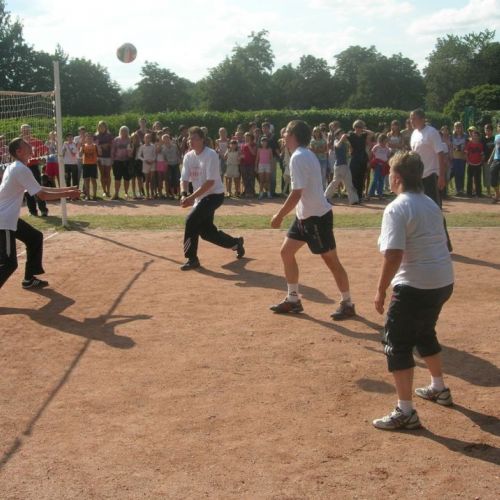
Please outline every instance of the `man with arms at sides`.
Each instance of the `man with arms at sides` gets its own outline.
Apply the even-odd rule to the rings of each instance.
[[[235,238],[218,229],[214,224],[215,211],[224,203],[224,187],[221,181],[219,156],[214,150],[205,146],[205,135],[201,127],[190,127],[189,132],[189,138],[191,149],[184,156],[181,178],[181,198],[180,203],[183,208],[194,206],[186,220],[184,239],[184,252],[187,262],[181,266],[181,270],[186,271],[200,267],[198,256],[198,245],[199,237],[216,245],[236,251],[237,258],[242,258],[245,253],[243,237]],[[193,193],[188,195],[189,181],[193,187]]]
[[[424,193],[429,197],[442,209],[442,202],[440,192],[446,187],[446,155],[445,148],[439,133],[435,128],[426,123],[425,112],[421,109],[416,109],[410,113],[410,119],[413,130],[411,137],[411,150],[419,154],[424,166],[422,181]],[[443,216],[443,220],[447,241],[447,245],[450,252],[452,251],[452,245],[446,227],[446,221]]]
[[[48,282],[34,276],[45,272],[42,266],[43,244],[43,234],[24,221],[19,218],[23,198],[25,191],[43,201],[54,200],[68,197],[72,199],[78,199],[80,195],[78,188],[55,188],[41,187],[32,174],[27,166],[32,153],[31,145],[20,138],[15,138],[9,145],[9,153],[16,160],[7,167],[0,188],[0,289],[18,266],[15,239],[21,240],[26,246],[27,258],[25,269],[25,276],[21,286],[26,289],[42,288],[48,286]]]
[[[355,316],[355,309],[351,299],[348,276],[337,255],[333,227],[333,219],[332,208],[324,196],[320,162],[314,153],[308,149],[311,137],[311,128],[302,120],[294,120],[288,124],[284,135],[286,146],[291,153],[290,164],[291,186],[292,190],[278,213],[274,215],[271,221],[271,227],[277,229],[281,226],[283,219],[291,210],[296,209],[296,218],[289,230],[281,248],[281,257],[283,262],[288,291],[287,297],[280,303],[270,307],[276,313],[301,313],[303,309],[298,290],[299,270],[295,255],[306,242],[313,254],[319,254],[331,272],[341,293],[341,301],[339,307],[331,316],[335,321]]]
[[[449,406],[453,403],[450,390],[444,384],[440,353],[441,347],[436,337],[435,326],[444,303],[450,298],[453,290],[454,276],[451,258],[446,245],[446,237],[439,207],[423,193],[422,174],[424,166],[418,154],[410,152],[396,154],[391,160],[390,183],[391,191],[397,194],[397,198],[385,208],[379,240],[379,247],[384,256],[374,303],[376,311],[383,315],[387,288],[392,284],[393,289],[386,320],[383,341],[389,371],[393,374],[398,398],[397,407],[389,414],[372,422],[375,427],[383,430],[416,429],[421,427],[419,417],[413,407],[412,394],[414,367],[413,349],[416,348],[431,373],[431,385],[414,390],[416,395],[444,406]]]

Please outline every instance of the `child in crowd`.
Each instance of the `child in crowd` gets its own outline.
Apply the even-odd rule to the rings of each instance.
[[[163,140],[163,134],[162,136],[158,136],[158,140],[156,144],[156,177],[158,194],[158,198],[164,198],[167,197],[163,195],[163,187],[166,181],[167,164],[165,154],[165,144]]]
[[[131,172],[132,188],[133,198],[136,200],[144,197],[144,185],[143,187],[144,175],[142,172],[142,161],[139,157],[139,150],[141,146],[141,135],[136,131],[131,136],[131,141],[129,147],[129,154],[131,158]]]
[[[155,170],[156,148],[151,139],[152,139],[151,133],[146,133],[144,137],[144,144],[141,145],[138,152],[138,156],[141,161],[142,159],[142,172],[145,176],[145,180],[146,198],[150,200],[152,197],[152,174]]]
[[[119,136],[113,139],[111,149],[112,168],[114,177],[114,191],[113,200],[119,200],[119,196],[122,178],[124,181],[124,185],[125,197],[128,198],[129,185],[131,176],[130,173],[130,164],[131,152],[130,145],[131,141],[128,127],[122,126],[119,130]]]
[[[51,186],[59,186],[59,168],[57,156],[57,148],[56,133],[53,131],[49,133],[48,139],[45,144],[48,152],[46,162],[46,174],[50,180]]]
[[[467,196],[472,197],[473,188],[472,184],[474,180],[476,195],[478,197],[482,197],[482,187],[481,183],[482,165],[484,161],[484,147],[479,133],[476,129],[471,132],[471,140],[466,143],[464,150],[467,162]]]
[[[78,149],[76,143],[75,145],[73,134],[67,133],[65,139],[66,139],[63,144],[62,151],[64,162],[65,174],[65,178],[66,186],[78,186],[79,182],[78,175],[78,164],[77,160],[78,154]]]
[[[227,196],[232,196],[232,183],[234,178],[235,190],[236,196],[240,197],[240,172],[239,167],[242,155],[241,154],[238,146],[238,142],[236,139],[232,139],[229,143],[229,147],[224,156],[226,167],[225,177]]]
[[[344,184],[348,196],[348,200],[351,205],[359,205],[359,197],[353,185],[351,172],[349,168],[347,159],[348,143],[347,135],[339,128],[334,133],[334,139],[335,159],[333,175],[333,179],[326,189],[324,194],[328,201],[332,204],[332,199],[340,184]]]
[[[97,200],[97,171],[98,149],[94,142],[92,134],[86,132],[85,137],[85,141],[80,150],[80,155],[82,159],[82,170],[84,182],[84,189],[86,194],[85,199],[90,201],[90,183],[92,186],[92,200]]]
[[[166,134],[161,138],[164,142],[164,153],[167,164],[167,168],[166,183],[169,189],[168,194],[171,199],[179,195],[180,175],[180,167],[179,167],[181,160],[180,151],[175,141],[173,141],[170,134]]]
[[[388,138],[386,134],[380,134],[377,140],[377,144],[372,148],[371,153],[372,157],[370,162],[370,166],[374,173],[372,182],[369,193],[370,196],[378,195],[379,199],[383,199],[384,179],[389,170],[388,162],[390,154],[390,149],[388,146]]]
[[[320,127],[313,127],[312,138],[309,147],[316,156],[320,162],[322,179],[323,185],[323,189],[327,188],[326,187],[326,183],[328,166],[328,159],[327,142],[323,136],[322,131]]]
[[[290,184],[291,180],[290,171],[290,152],[286,146],[286,142],[284,136],[286,128],[282,128],[280,132],[281,136],[278,142],[279,147],[280,151],[280,159],[283,166],[283,175],[282,192],[284,195],[288,195],[290,191]]]
[[[242,159],[241,160],[241,171],[244,187],[244,198],[251,198],[255,196],[255,170],[257,150],[257,146],[255,142],[254,135],[248,132],[244,134],[245,142],[241,148]]]
[[[258,148],[255,161],[255,170],[258,175],[259,181],[259,199],[263,199],[267,193],[267,198],[273,198],[270,189],[271,166],[272,158],[272,152],[267,137],[263,136],[261,139],[261,146]]]
[[[221,177],[223,178],[225,174],[226,170],[226,163],[225,156],[228,149],[228,143],[229,145],[228,139],[227,130],[223,127],[219,129],[219,138],[215,142],[215,150],[219,155],[220,161],[220,165]]]
[[[460,122],[456,122],[453,128],[453,132],[451,140],[453,153],[452,154],[452,165],[450,179],[454,178],[455,180],[456,196],[464,196],[464,189],[465,167],[466,162],[465,147],[467,140],[467,136],[464,132],[463,124]]]

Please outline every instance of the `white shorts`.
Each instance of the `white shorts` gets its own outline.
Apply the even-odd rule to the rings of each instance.
[[[271,165],[267,164],[259,164],[258,167],[258,174],[271,173]]]
[[[142,165],[142,170],[143,174],[147,174],[155,171],[155,163],[149,164],[144,161]]]
[[[101,166],[109,166],[111,167],[113,162],[111,158],[107,157],[100,157],[99,156],[98,161]]]

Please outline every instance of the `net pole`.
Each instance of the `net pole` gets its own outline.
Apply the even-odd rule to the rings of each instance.
[[[60,185],[66,187],[64,162],[64,158],[62,153],[63,141],[62,119],[61,110],[61,100],[60,85],[59,64],[58,60],[53,62],[54,76],[55,100],[56,133],[57,139],[58,162]],[[63,227],[68,227],[67,218],[66,198],[61,198],[60,202],[61,206],[61,217]]]

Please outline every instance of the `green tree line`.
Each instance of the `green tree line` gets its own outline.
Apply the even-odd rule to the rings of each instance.
[[[332,56],[336,63],[332,66],[324,59],[308,54],[302,56],[296,66],[289,64],[276,68],[274,54],[266,30],[251,33],[246,44],[237,44],[221,62],[210,69],[206,77],[194,83],[153,61],[146,61],[141,70],[141,79],[132,88],[123,90],[111,78],[106,68],[87,59],[70,57],[59,45],[52,54],[37,50],[24,41],[22,22],[6,11],[4,0],[0,0],[0,89],[22,91],[49,90],[52,86],[52,60],[59,60],[60,66],[63,114],[76,116],[105,115],[127,112],[159,113],[180,110],[195,110],[220,111],[268,109],[388,108],[407,110],[422,106],[429,110],[447,112],[454,116],[461,112],[460,106],[480,106],[481,110],[499,109],[500,91],[500,43],[495,41],[495,32],[487,30],[462,36],[448,35],[437,39],[435,47],[427,58],[427,65],[421,73],[414,61],[398,53],[386,57],[374,47],[351,46]]]

